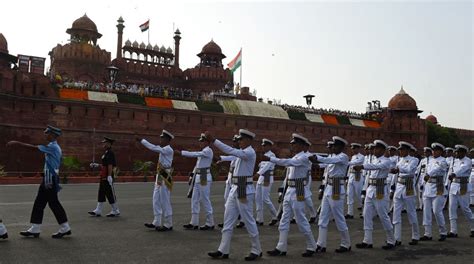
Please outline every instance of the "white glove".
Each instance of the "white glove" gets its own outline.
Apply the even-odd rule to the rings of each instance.
[[[112,176],[108,176],[107,179],[107,180],[112,187],[113,180]]]

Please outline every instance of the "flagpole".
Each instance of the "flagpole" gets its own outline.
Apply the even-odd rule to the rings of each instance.
[[[240,72],[240,87],[242,87],[242,60],[241,58]],[[241,56],[242,58],[242,47],[241,49]]]
[[[150,33],[149,24],[148,26],[148,31],[147,29],[148,33],[148,44],[150,44]],[[150,21],[150,19],[147,20]]]

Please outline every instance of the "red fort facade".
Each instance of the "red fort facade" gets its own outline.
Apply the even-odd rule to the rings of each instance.
[[[229,102],[237,106],[263,104],[248,92],[248,88],[244,87],[228,101],[221,104],[225,111],[205,111],[199,102],[205,94],[221,90],[234,80],[230,70],[224,67],[222,60],[226,57],[219,46],[212,40],[204,46],[198,54],[199,60],[194,68],[182,70],[179,63],[181,31],[175,30],[174,48],[128,41],[123,42],[124,20],[120,17],[117,22],[117,52],[113,61],[110,52],[99,47],[97,43],[101,36],[94,22],[85,15],[75,21],[66,32],[71,36],[69,44],[55,46],[49,53],[51,61],[50,70],[47,75],[16,69],[17,57],[9,54],[7,40],[0,32],[0,147],[0,165],[4,165],[6,171],[38,171],[42,165],[36,154],[25,150],[16,150],[14,155],[3,146],[11,139],[39,144],[44,143],[43,130],[48,123],[60,127],[64,132],[59,141],[65,156],[76,156],[86,167],[92,160],[95,147],[95,160],[100,159],[101,151],[98,143],[102,136],[110,136],[117,140],[114,147],[121,170],[131,170],[134,160],[147,160],[156,161],[158,155],[145,150],[134,141],[136,135],[158,143],[161,129],[167,129],[176,135],[173,145],[176,149],[197,149],[197,139],[200,133],[207,130],[214,131],[217,137],[228,141],[241,128],[247,128],[257,133],[257,139],[269,138],[275,142],[277,155],[289,155],[288,143],[291,133],[301,133],[310,139],[313,144],[310,150],[324,152],[326,141],[334,135],[342,136],[350,142],[366,143],[379,138],[393,145],[402,139],[422,148],[427,144],[427,122],[438,123],[434,115],[421,120],[416,101],[402,89],[389,102],[387,107],[381,108],[376,121],[327,122],[323,114],[323,122],[270,117],[248,109],[245,115],[230,111]],[[58,79],[91,84],[110,82],[106,68],[112,64],[120,70],[115,81],[127,88],[131,85],[162,88],[168,91],[171,87],[192,92],[192,99],[173,100],[161,97],[133,96],[142,103],[125,102],[122,94],[115,95],[109,91],[83,91],[84,89],[68,89],[58,84]],[[175,157],[175,170],[184,173],[194,166],[194,160]],[[472,142],[474,135],[472,130],[454,129],[467,146]],[[113,94],[118,101],[97,100],[93,98],[111,98]],[[372,126],[356,125],[363,122],[377,124]],[[72,99],[72,94],[86,97]],[[258,150],[258,141],[254,145]]]

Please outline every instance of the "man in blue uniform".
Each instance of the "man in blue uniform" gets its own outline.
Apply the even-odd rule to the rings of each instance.
[[[60,227],[59,231],[53,234],[51,238],[61,238],[67,235],[71,235],[71,231],[65,211],[58,199],[58,193],[61,189],[59,185],[59,168],[61,163],[62,153],[61,149],[57,142],[57,138],[62,134],[61,129],[49,126],[44,131],[45,138],[49,142],[48,145],[33,145],[17,141],[11,141],[7,143],[7,147],[18,146],[38,150],[45,154],[45,161],[43,179],[41,183],[34,203],[30,221],[32,225],[27,231],[19,232],[23,236],[28,237],[32,236],[38,238],[41,232],[40,228],[42,223],[44,213],[44,209],[48,203]]]

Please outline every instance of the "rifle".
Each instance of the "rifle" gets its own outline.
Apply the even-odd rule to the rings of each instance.
[[[195,174],[194,172],[190,172],[189,175],[190,179],[191,178],[188,182],[189,187],[188,190],[187,194],[187,198],[191,198],[193,194],[194,185],[195,183]]]

